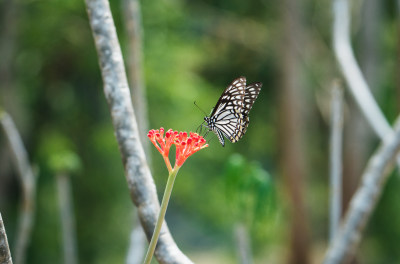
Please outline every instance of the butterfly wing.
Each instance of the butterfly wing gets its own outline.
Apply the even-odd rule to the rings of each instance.
[[[232,109],[241,111],[242,108],[243,110],[246,85],[246,78],[244,77],[240,77],[236,79],[224,90],[224,91],[220,97],[210,116],[211,117],[212,117],[217,114],[223,110],[228,110]]]
[[[220,112],[220,115],[217,115],[214,124],[217,131],[222,133],[218,133],[217,134],[221,143],[221,134],[222,134],[232,142],[236,142],[244,135],[245,129],[245,120],[243,115],[240,110],[224,110]],[[225,144],[220,143],[223,145]]]
[[[256,82],[258,83],[254,83],[247,86],[245,90],[244,105],[244,114],[247,115],[248,115],[253,105],[261,90],[262,84],[261,82]]]
[[[207,126],[217,135],[220,142],[223,147],[224,145],[224,136],[230,140],[234,140],[234,134],[242,120],[241,118],[244,105],[244,101],[246,85],[246,77],[239,77],[232,82],[224,91],[220,97],[211,114],[210,117],[205,117],[205,121],[207,122]]]
[[[242,112],[244,116],[244,130],[243,135],[247,130],[247,129],[249,122],[249,118],[248,116],[251,109],[253,105],[261,90],[262,84],[261,82],[259,82],[248,85],[245,90],[244,105],[243,112]]]
[[[222,94],[212,112],[210,116],[205,118],[208,126],[217,136],[222,146],[224,146],[224,136],[229,139],[232,143],[236,142],[245,134],[249,121],[248,114],[252,106],[260,91],[262,84],[260,83],[256,83],[246,86],[246,77],[239,77],[232,82],[225,90]]]

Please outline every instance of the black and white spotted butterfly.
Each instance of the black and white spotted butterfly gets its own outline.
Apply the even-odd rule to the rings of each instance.
[[[232,82],[224,91],[219,99],[210,116],[203,117],[209,130],[214,132],[217,136],[223,147],[225,144],[224,136],[229,139],[232,143],[236,142],[242,138],[246,131],[249,124],[249,113],[262,87],[262,83],[258,82],[246,86],[246,77],[239,77]]]

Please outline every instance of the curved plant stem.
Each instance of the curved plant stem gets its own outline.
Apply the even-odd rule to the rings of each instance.
[[[178,166],[177,166],[173,168],[175,169],[169,170],[170,171],[167,182],[163,197],[159,214],[156,224],[154,232],[151,240],[149,246],[144,262],[144,264],[150,264],[152,257],[154,253],[161,229],[164,219],[168,204],[171,194],[173,186],[175,179],[180,167]]]
[[[165,156],[163,155],[164,160],[168,170],[168,171],[170,175],[172,171],[172,167],[169,159],[168,156]],[[177,169],[179,169],[178,167]]]

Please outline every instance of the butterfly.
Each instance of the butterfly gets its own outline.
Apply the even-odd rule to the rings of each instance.
[[[222,146],[226,145],[225,144],[224,136],[233,143],[234,143],[241,139],[245,133],[249,124],[249,113],[262,87],[262,83],[258,82],[246,86],[246,77],[239,77],[232,82],[224,91],[209,116],[204,117],[204,121],[208,124],[204,125],[208,127],[209,131],[213,131],[217,136]]]

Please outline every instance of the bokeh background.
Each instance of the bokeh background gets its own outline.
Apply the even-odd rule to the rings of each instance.
[[[317,263],[321,261],[328,242],[328,207],[329,109],[332,81],[340,77],[331,46],[332,16],[331,1],[302,0],[266,1],[220,1],[149,0],[141,1],[142,69],[146,96],[138,99],[147,103],[148,129],[161,127],[193,132],[203,121],[204,113],[194,106],[194,101],[208,114],[223,90],[235,78],[246,75],[248,82],[263,82],[263,88],[250,114],[250,125],[246,134],[239,142],[221,147],[215,136],[209,136],[210,146],[191,157],[179,172],[166,217],[171,232],[180,248],[196,263],[239,263],[237,231],[242,226],[250,239],[254,263]],[[37,208],[32,237],[27,254],[27,263],[63,263],[60,212],[57,197],[56,174],[66,171],[71,181],[79,263],[123,263],[127,255],[130,234],[135,222],[135,210],[130,198],[102,84],[95,47],[83,1],[3,0],[0,4],[0,106],[12,116],[22,137],[37,175]],[[352,39],[357,58],[378,102],[389,122],[393,122],[400,109],[400,40],[399,3],[393,0],[381,1],[352,1]],[[357,255],[356,263],[399,263],[400,211],[400,175],[395,172],[390,178]],[[368,159],[379,142],[346,90],[344,134],[344,205],[345,209]],[[12,251],[14,246],[21,195],[21,189],[4,134],[0,134],[0,207]],[[123,1],[110,1],[127,68],[132,47],[125,15],[126,7]],[[161,198],[168,174],[162,159],[154,147],[149,146],[151,169]]]

